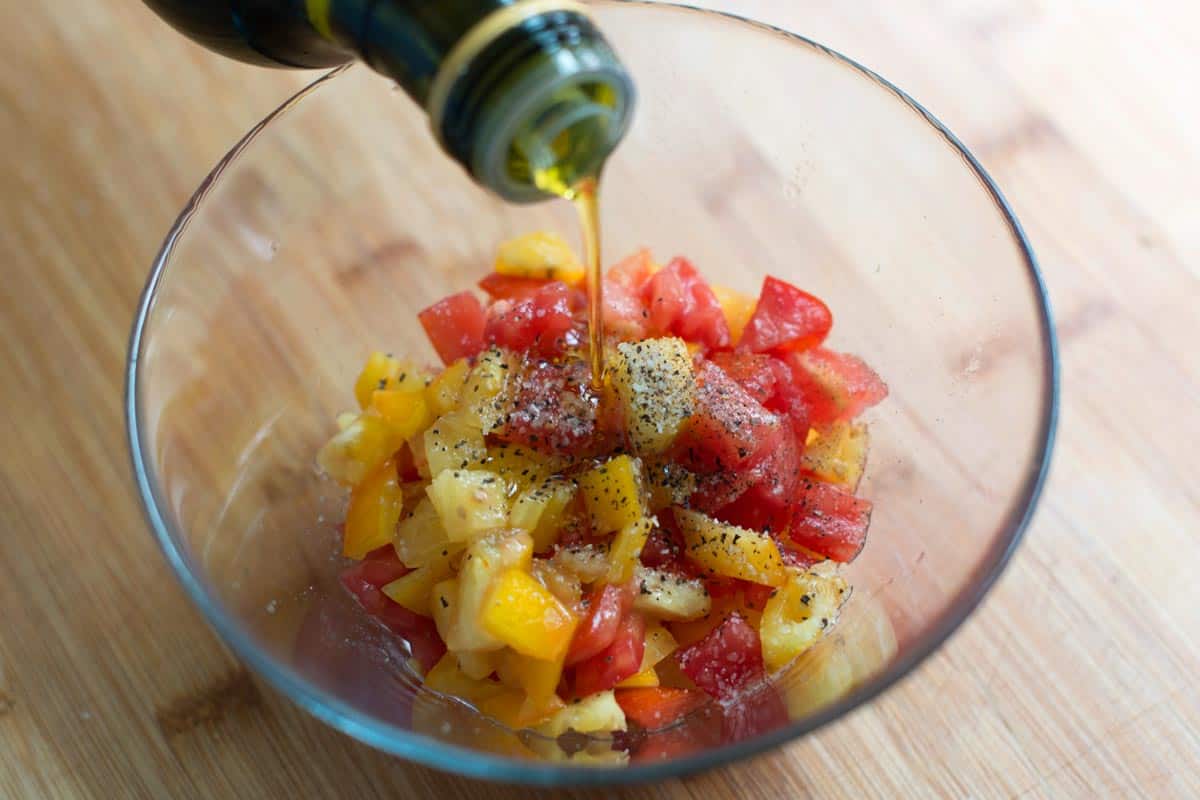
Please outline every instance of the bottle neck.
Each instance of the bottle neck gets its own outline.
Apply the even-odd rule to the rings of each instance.
[[[372,68],[396,81],[427,112],[435,137],[478,181],[509,201],[531,202],[564,192],[579,178],[596,173],[625,132],[632,110],[634,90],[626,72],[584,7],[574,0],[440,0],[304,0],[309,23],[330,41],[351,49]]]

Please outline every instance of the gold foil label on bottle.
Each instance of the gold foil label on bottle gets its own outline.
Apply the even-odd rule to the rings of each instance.
[[[576,0],[524,0],[498,9],[487,15],[468,31],[452,48],[440,65],[431,85],[426,102],[426,110],[435,136],[441,141],[442,114],[452,86],[470,61],[499,36],[530,17],[553,11],[572,11],[588,16],[588,11],[584,5]],[[310,10],[315,5],[327,5],[329,0],[307,0]]]

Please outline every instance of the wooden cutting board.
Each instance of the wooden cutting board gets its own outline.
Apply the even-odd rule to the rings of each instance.
[[[816,797],[1200,797],[1200,454],[1200,200],[1200,108],[1194,82],[1200,71],[1200,10],[1166,0],[859,0],[747,0],[721,4],[786,25],[860,58],[923,100],[974,149],[1007,193],[1039,251],[1058,314],[1066,391],[1054,476],[1027,542],[982,609],[942,651],[881,700],[808,738],[755,761],[689,779],[606,794],[631,798]],[[139,3],[25,3],[3,0],[6,24],[0,30],[0,443],[0,795],[7,797],[530,797],[539,793],[449,777],[383,756],[319,724],[249,677],[209,631],[175,583],[145,529],[128,474],[121,413],[122,371],[128,325],[152,255],[185,198],[230,143],[309,76],[256,70],[216,58],[166,31]]]

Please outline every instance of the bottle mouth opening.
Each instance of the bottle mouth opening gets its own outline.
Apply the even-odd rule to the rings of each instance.
[[[504,95],[487,104],[479,120],[469,167],[479,181],[510,202],[527,203],[567,194],[579,179],[596,174],[625,134],[632,116],[634,89],[626,73],[611,62],[603,63],[590,52],[562,51],[505,89]]]

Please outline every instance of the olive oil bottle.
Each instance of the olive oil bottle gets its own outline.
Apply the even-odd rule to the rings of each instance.
[[[444,150],[464,167],[476,181],[510,202],[533,202],[553,196],[569,196],[580,182],[599,175],[602,164],[625,134],[635,101],[632,81],[583,5],[573,0],[146,0],[147,4],[174,27],[206,47],[251,63],[294,68],[330,67],[357,58],[400,85],[427,112],[433,131]]]

